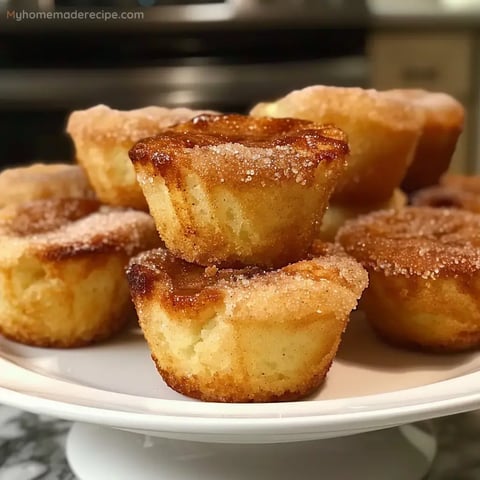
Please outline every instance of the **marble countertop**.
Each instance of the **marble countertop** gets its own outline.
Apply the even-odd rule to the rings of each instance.
[[[66,436],[70,427],[70,422],[24,412],[8,407],[0,406],[0,480],[74,480],[75,476],[71,472],[65,457],[65,444]]]
[[[76,480],[69,467],[65,457],[65,441],[70,426],[70,422],[24,412],[8,407],[0,406],[0,480]],[[434,464],[426,480],[480,480],[480,410],[434,420],[434,427],[437,433],[438,451]]]

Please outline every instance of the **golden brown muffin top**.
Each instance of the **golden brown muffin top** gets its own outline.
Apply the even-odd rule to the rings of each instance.
[[[132,295],[138,299],[152,297],[162,301],[162,306],[172,311],[181,310],[196,311],[208,305],[222,301],[228,290],[237,288],[258,293],[264,284],[277,285],[293,276],[298,276],[315,281],[330,280],[345,286],[359,296],[368,283],[366,272],[354,259],[346,255],[340,247],[327,247],[317,245],[309,259],[288,265],[278,270],[261,268],[254,266],[237,269],[220,269],[216,267],[204,267],[184,261],[175,257],[166,249],[157,249],[142,253],[131,259],[127,272]]]
[[[53,197],[69,196],[77,198],[82,197],[94,198],[95,194],[89,183],[84,171],[77,165],[63,164],[49,164],[37,163],[28,166],[11,168],[6,169],[0,172],[0,207],[13,203]]]
[[[461,130],[464,121],[465,111],[462,105],[454,98],[447,94],[439,92],[432,92],[421,89],[394,89],[387,90],[381,93],[391,98],[407,102],[423,111],[426,117],[426,122],[447,127],[456,127]]]
[[[49,199],[8,206],[0,210],[0,240],[7,246],[12,242],[19,241],[38,256],[51,260],[58,260],[92,253],[123,252],[130,256],[143,250],[159,245],[159,241],[152,218],[147,214],[139,211],[103,206],[96,200],[88,199]]]
[[[84,142],[91,141],[97,143],[105,142],[126,143],[132,144],[142,138],[156,134],[163,129],[187,120],[205,111],[192,110],[187,108],[168,108],[152,106],[126,111],[112,109],[105,105],[98,105],[88,109],[72,112],[67,122],[67,132],[78,142]]]
[[[348,151],[348,147],[345,134],[335,127],[319,125],[308,121],[292,119],[255,118],[236,114],[224,115],[209,115],[205,114],[196,117],[190,121],[171,128],[156,136],[139,141],[130,151],[130,157],[133,162],[145,166],[150,174],[160,174],[164,178],[174,180],[180,170],[187,169],[194,172],[203,178],[222,183],[226,182],[262,184],[287,180],[292,180],[298,184],[307,185],[313,182],[316,169],[321,162],[326,161],[343,160]]]
[[[477,273],[480,268],[480,215],[456,209],[421,207],[406,207],[398,211],[388,210],[375,212],[347,222],[338,232],[337,239],[349,254],[355,257],[365,268],[382,272],[388,276],[416,276],[428,279]]]
[[[205,267],[185,261],[175,257],[166,249],[156,249],[142,253],[131,260],[127,272],[132,294],[139,297],[148,297],[153,294],[155,288],[160,289],[162,303],[173,309],[191,309],[195,310],[204,306],[209,303],[214,303],[223,298],[222,286],[226,283],[234,283],[238,281],[245,281],[254,276],[266,272],[258,267],[247,267],[243,269],[218,269],[214,267]],[[159,290],[155,290],[156,295]]]
[[[316,85],[293,91],[281,98],[271,103],[260,103],[253,108],[250,113],[255,116],[264,115],[271,115],[277,117],[290,116],[317,121],[330,121],[329,118],[343,116],[354,122],[365,118],[369,122],[376,122],[388,125],[393,131],[414,130],[421,128],[424,118],[423,114],[407,102],[395,98],[389,97],[374,89],[366,89],[355,87],[342,87]]]

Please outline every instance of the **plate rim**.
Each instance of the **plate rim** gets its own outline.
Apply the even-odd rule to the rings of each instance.
[[[0,385],[0,399],[1,403],[36,413],[50,415],[73,421],[79,421],[123,429],[167,434],[216,435],[227,435],[232,438],[255,434],[264,435],[309,434],[337,434],[342,435],[395,426],[408,423],[463,412],[480,408],[480,371],[470,373],[427,385],[387,393],[312,402],[294,402],[255,404],[233,404],[198,402],[188,402],[177,400],[159,399],[158,403],[201,406],[200,411],[243,411],[247,409],[270,412],[270,416],[240,416],[221,414],[205,416],[199,415],[184,415],[144,412],[133,412],[97,406],[82,405],[22,392]],[[350,411],[344,411],[340,408],[332,411],[322,411],[321,406],[336,404],[350,403],[354,408]],[[366,407],[355,409],[356,404],[366,403],[381,399],[377,409]],[[308,406],[317,406],[317,411],[308,413]],[[99,390],[86,386],[86,390]],[[436,391],[444,392],[443,397]],[[275,408],[280,411],[275,415]],[[405,404],[405,398],[410,402]]]
[[[156,433],[173,438],[179,435],[217,439],[221,437],[244,442],[261,443],[253,435],[264,438],[291,436],[293,441],[299,439],[332,437],[396,426],[407,423],[476,409],[480,407],[480,367],[422,385],[412,386],[391,391],[336,398],[322,399],[321,395],[313,400],[270,403],[227,403],[205,402],[171,398],[157,398],[146,395],[113,391],[102,385],[88,385],[77,381],[73,378],[52,376],[48,370],[37,370],[22,362],[18,362],[7,353],[0,351],[0,403],[37,413],[51,415],[69,420],[96,424],[121,429]]]

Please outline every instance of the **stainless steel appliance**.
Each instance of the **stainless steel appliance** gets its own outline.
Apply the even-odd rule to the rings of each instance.
[[[272,99],[293,89],[316,83],[343,85],[365,85],[367,81],[366,36],[369,18],[365,2],[344,0],[172,0],[126,0],[115,2],[111,0],[40,0],[0,1],[3,10],[0,25],[0,126],[7,140],[0,147],[0,160],[5,164],[29,162],[35,159],[60,160],[70,155],[68,140],[62,135],[66,116],[70,110],[103,103],[119,108],[133,108],[150,104],[177,106],[209,107],[226,111],[244,111],[259,100]],[[131,15],[132,19],[75,19],[73,12]],[[142,19],[133,19],[134,12],[142,14]]]

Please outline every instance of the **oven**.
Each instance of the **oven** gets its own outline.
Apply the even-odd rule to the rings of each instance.
[[[0,145],[0,158],[4,166],[35,161],[65,161],[72,157],[72,148],[63,130],[69,111],[103,103],[115,108],[128,109],[149,105],[182,106],[244,112],[257,102],[281,96],[291,90],[313,84],[363,86],[367,83],[366,36],[368,24],[367,8],[363,2],[307,0],[222,0],[205,2],[201,0],[155,0],[119,1],[113,11],[111,0],[79,1],[63,0],[3,1],[3,20],[0,38],[0,126],[5,140]],[[127,20],[72,20],[73,12],[103,12],[141,13],[142,18]],[[68,12],[70,18],[35,17],[31,12]]]

